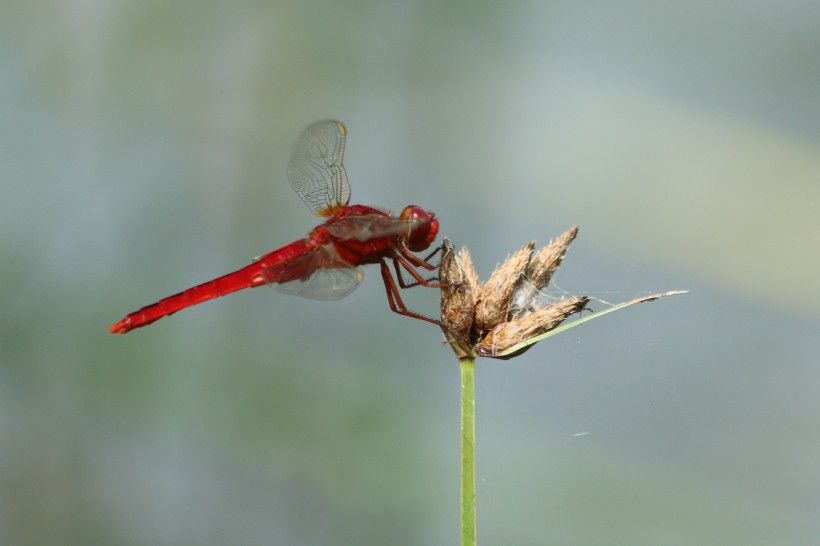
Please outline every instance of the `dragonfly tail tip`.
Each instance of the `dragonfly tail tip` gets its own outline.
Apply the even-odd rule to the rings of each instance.
[[[128,325],[125,320],[120,320],[109,328],[109,332],[115,334],[122,334],[127,333],[131,329]]]

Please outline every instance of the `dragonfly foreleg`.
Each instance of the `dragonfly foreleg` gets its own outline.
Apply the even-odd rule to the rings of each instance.
[[[398,251],[396,254],[396,258],[404,258],[405,261],[410,263],[414,266],[423,268],[424,269],[432,271],[438,269],[438,264],[431,264],[428,260],[434,256],[440,250],[436,250],[424,259],[420,258],[401,245],[398,245]]]
[[[383,259],[380,263],[381,272],[387,295],[389,306],[392,311],[398,314],[421,320],[449,329],[447,325],[439,321],[412,311],[408,310],[401,297],[395,281],[386,262]],[[426,286],[434,286],[427,283]],[[423,279],[419,274],[419,279]],[[399,278],[401,279],[400,273]]]
[[[423,260],[425,263],[434,268],[438,268],[440,264],[441,260],[435,264],[430,263],[430,260],[439,253],[444,251],[444,245],[443,243],[437,247],[427,256]]]
[[[440,281],[437,276],[426,278],[421,275],[415,268],[413,263],[401,254],[399,254],[393,257],[393,261],[399,283],[402,288],[410,288],[420,285],[433,288],[442,288],[454,286],[451,284],[443,284],[436,281]],[[416,282],[407,283],[403,278],[399,264],[411,275]]]

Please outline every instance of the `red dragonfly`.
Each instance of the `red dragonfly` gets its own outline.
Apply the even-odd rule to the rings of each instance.
[[[428,262],[441,248],[423,259],[412,254],[428,249],[438,233],[439,222],[434,213],[413,205],[405,207],[397,218],[388,212],[363,205],[349,205],[350,189],[343,163],[346,129],[339,121],[323,121],[308,126],[297,138],[288,163],[288,178],[295,191],[316,215],[327,219],[306,236],[283,247],[257,257],[251,264],[231,273],[165,298],[130,314],[110,327],[110,333],[124,333],[145,326],[188,307],[244,289],[271,284],[283,292],[313,299],[328,300],[340,299],[354,290],[365,277],[359,265],[379,263],[391,310],[399,314],[441,325],[438,321],[408,310],[402,300],[387,262],[392,260],[399,286],[403,288],[420,285],[437,288],[443,286],[421,275],[417,268],[433,271],[436,266]],[[401,272],[402,267],[415,281],[406,284]]]

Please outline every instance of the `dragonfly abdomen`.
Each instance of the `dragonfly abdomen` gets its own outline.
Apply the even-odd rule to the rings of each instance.
[[[181,310],[246,288],[251,288],[268,283],[263,271],[265,264],[258,262],[249,265],[237,271],[201,284],[160,300],[128,315],[108,329],[112,333],[126,333],[134,329],[147,325]]]

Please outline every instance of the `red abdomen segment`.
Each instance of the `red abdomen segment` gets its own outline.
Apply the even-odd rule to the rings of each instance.
[[[145,326],[188,307],[244,289],[255,287],[270,283],[280,283],[290,281],[305,273],[298,267],[289,269],[288,264],[306,253],[309,248],[307,240],[303,239],[264,255],[260,260],[234,272],[230,273],[163,299],[129,314],[109,328],[109,332],[123,334],[140,327]]]

